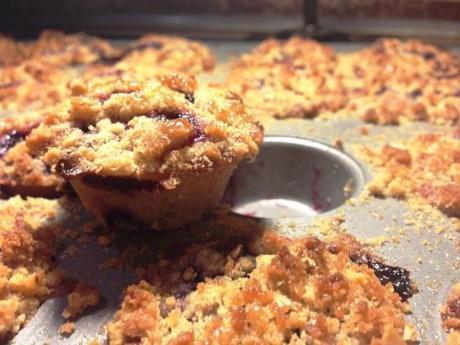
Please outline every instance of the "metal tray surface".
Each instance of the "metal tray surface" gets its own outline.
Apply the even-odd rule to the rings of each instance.
[[[382,244],[374,247],[374,251],[392,265],[404,267],[411,272],[411,277],[420,290],[409,301],[413,312],[408,317],[415,325],[420,335],[421,344],[442,344],[445,336],[440,324],[439,307],[452,283],[460,280],[460,259],[456,244],[460,238],[451,219],[443,216],[433,219],[431,215],[412,209],[404,202],[391,199],[362,198],[358,195],[359,201],[343,203],[344,198],[328,211],[314,216],[310,215],[288,214],[286,218],[261,220],[270,226],[275,225],[279,232],[288,236],[297,237],[311,233],[321,236],[321,230],[316,224],[324,218],[338,217],[343,219],[343,227],[345,231],[370,244],[377,243]],[[59,266],[65,271],[67,277],[85,281],[98,287],[103,297],[103,303],[81,316],[76,322],[76,330],[69,338],[58,335],[58,328],[64,321],[60,315],[64,306],[64,298],[54,298],[47,300],[33,318],[10,343],[19,345],[40,344],[83,344],[94,338],[104,339],[104,325],[111,317],[119,305],[122,292],[126,285],[136,281],[133,272],[110,269],[99,271],[98,266],[115,253],[114,247],[100,248],[93,237],[88,244],[77,244],[80,250],[75,256],[59,255],[58,260]],[[272,121],[266,125],[266,135],[287,136],[310,139],[332,146],[339,140],[343,143],[344,151],[351,154],[356,144],[366,144],[373,146],[394,142],[423,132],[443,129],[443,127],[419,123],[412,123],[396,127],[365,124],[357,119],[304,120],[300,119]],[[250,49],[255,43],[211,42],[210,46],[216,51],[220,62],[215,72],[201,76],[201,80],[222,80],[228,66],[225,62],[235,55]],[[358,161],[364,172],[346,163],[341,169],[357,180],[355,190],[359,195],[360,185],[371,176],[365,162]],[[274,170],[269,184],[262,183],[258,188],[268,193],[274,181],[291,169],[285,161]],[[312,155],[322,163],[330,156],[323,153],[324,146],[320,145],[321,149]],[[355,45],[338,45],[339,50],[352,50],[359,47]],[[364,136],[359,131],[364,124],[370,133]],[[442,234],[435,230],[441,225],[446,229]],[[265,156],[265,148],[257,161]],[[291,198],[302,203],[306,200]],[[332,190],[343,188],[336,185]],[[272,145],[269,137],[266,144]],[[263,194],[260,201],[269,194]],[[241,191],[244,198],[249,198]],[[355,160],[347,158],[350,162]]]

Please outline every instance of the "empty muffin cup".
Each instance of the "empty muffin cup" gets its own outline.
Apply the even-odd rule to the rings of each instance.
[[[347,199],[357,194],[363,187],[365,178],[364,173],[359,164],[350,156],[345,153],[330,146],[314,141],[295,137],[275,136],[266,136],[256,161],[252,164],[243,164],[234,172],[223,199],[229,203],[234,211],[244,215],[263,218],[272,218],[311,217],[334,209],[344,204]]]

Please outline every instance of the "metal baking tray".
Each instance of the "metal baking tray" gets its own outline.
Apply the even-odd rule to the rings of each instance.
[[[228,188],[225,199],[236,211],[248,217],[260,216],[260,221],[277,229],[280,233],[294,237],[303,236],[307,234],[322,235],[315,223],[324,218],[337,217],[343,218],[345,231],[370,244],[385,241],[372,249],[389,264],[407,268],[419,291],[409,301],[413,312],[407,318],[414,323],[419,333],[422,344],[441,344],[445,336],[440,324],[439,307],[452,283],[460,280],[458,250],[455,245],[460,236],[447,216],[434,220],[429,215],[410,209],[405,202],[389,199],[359,198],[365,182],[371,178],[371,170],[365,163],[349,155],[356,144],[380,145],[409,137],[421,132],[443,129],[443,127],[417,123],[412,123],[395,127],[377,126],[365,124],[370,134],[363,136],[359,130],[364,124],[359,119],[342,119],[306,120],[300,119],[274,120],[266,124],[267,138],[260,155],[254,164],[242,165],[236,172]],[[79,250],[74,256],[60,255],[56,259],[68,278],[84,281],[98,287],[103,298],[103,302],[77,319],[75,332],[69,338],[59,335],[58,330],[64,319],[60,316],[65,304],[65,296],[48,299],[33,318],[10,343],[19,345],[44,344],[83,344],[94,338],[104,339],[104,326],[119,306],[123,290],[129,283],[137,282],[133,271],[112,269],[100,270],[99,266],[116,253],[116,247],[100,248],[92,236],[88,243],[75,243]],[[238,42],[210,42],[220,62],[215,71],[201,76],[201,81],[222,80],[228,66],[227,61],[242,52],[249,50],[256,43]],[[361,45],[333,45],[340,51],[358,49]],[[343,152],[332,147],[338,140],[343,143]],[[441,225],[447,230],[440,234],[435,230]],[[277,219],[268,219],[267,215],[283,216]],[[347,198],[357,197],[360,201],[350,202]]]

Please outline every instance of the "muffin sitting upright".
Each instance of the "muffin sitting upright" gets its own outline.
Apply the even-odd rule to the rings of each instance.
[[[263,130],[248,113],[239,96],[218,86],[197,87],[195,79],[182,75],[172,74],[144,83],[126,80],[118,80],[113,77],[98,79],[89,84],[77,79],[71,86],[72,96],[70,100],[61,104],[45,118],[43,124],[33,131],[27,139],[29,149],[40,156],[56,173],[69,180],[86,208],[102,221],[110,215],[128,215],[159,230],[174,228],[198,220],[220,200],[232,171],[242,159],[255,157],[263,138]]]

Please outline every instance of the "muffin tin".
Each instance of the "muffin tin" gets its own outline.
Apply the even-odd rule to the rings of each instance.
[[[441,327],[438,309],[453,282],[460,280],[458,250],[455,245],[459,238],[452,221],[442,215],[434,219],[430,215],[410,208],[406,203],[391,199],[361,198],[361,193],[366,180],[371,177],[365,163],[354,159],[352,154],[356,144],[381,145],[442,127],[425,124],[413,123],[396,127],[374,126],[351,119],[310,120],[294,119],[279,121],[272,120],[266,124],[266,141],[256,163],[248,164],[238,169],[228,188],[225,200],[238,212],[247,217],[260,217],[261,222],[274,227],[281,233],[292,237],[305,236],[308,232],[322,237],[320,228],[314,225],[320,219],[334,217],[343,219],[343,226],[347,232],[368,243],[380,243],[373,249],[389,264],[407,268],[419,291],[409,301],[413,313],[407,317],[416,325],[422,344],[441,344],[445,335]],[[104,325],[111,317],[119,305],[122,292],[126,285],[136,281],[133,272],[114,269],[100,270],[99,266],[117,251],[113,247],[100,248],[92,237],[90,243],[78,244],[81,250],[73,256],[60,255],[57,261],[68,277],[85,281],[98,287],[104,300],[100,305],[84,314],[77,320],[75,333],[68,337],[59,336],[58,329],[64,321],[61,315],[66,300],[62,297],[52,298],[46,301],[35,316],[13,340],[11,344],[81,344],[95,338],[103,339]],[[241,52],[250,48],[251,43],[216,43],[211,46],[222,61],[227,61],[234,51]],[[203,79],[221,80],[226,70],[225,64],[219,64],[214,74],[204,75]],[[344,152],[331,147],[338,140],[344,144]],[[370,133],[362,136],[360,128],[365,125]],[[357,47],[337,45],[339,51],[344,47],[348,50]],[[445,229],[443,233],[438,233],[439,226]],[[352,200],[347,202],[347,197],[358,197]]]

